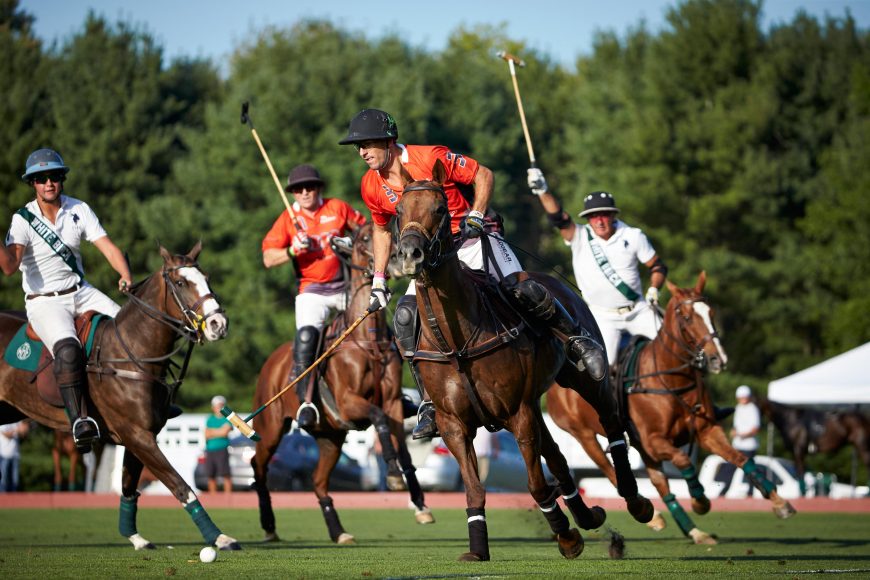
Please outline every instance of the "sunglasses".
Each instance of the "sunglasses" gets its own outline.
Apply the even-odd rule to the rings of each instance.
[[[382,142],[381,140],[369,140],[361,142],[357,142],[353,144],[356,150],[359,151],[362,149],[370,149],[378,147]]]
[[[51,181],[55,183],[63,183],[65,180],[65,176],[62,174],[55,173],[51,174],[40,174],[32,178],[32,181],[39,184],[44,184]]]
[[[301,194],[305,191],[315,192],[319,189],[319,184],[311,183],[306,184],[302,184],[295,186],[290,189],[293,194]]]

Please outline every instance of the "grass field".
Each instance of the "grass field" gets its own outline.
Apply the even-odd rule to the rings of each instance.
[[[253,510],[214,509],[210,512],[217,525],[243,543],[244,551],[220,553],[216,562],[204,565],[197,557],[204,543],[183,509],[139,509],[139,532],[158,546],[158,550],[138,552],[117,532],[117,511],[108,509],[28,510],[0,509],[0,576],[4,580],[23,578],[161,578],[166,576],[253,579],[278,578],[579,578],[595,576],[686,577],[704,576],[813,578],[823,571],[836,572],[837,578],[870,578],[870,516],[855,514],[802,514],[784,522],[767,513],[713,513],[695,520],[706,531],[719,535],[718,546],[696,546],[685,540],[670,520],[666,531],[656,534],[619,512],[609,513],[607,522],[625,535],[627,546],[624,560],[609,560],[604,534],[583,533],[587,542],[585,552],[575,561],[564,560],[549,537],[543,517],[534,511],[495,509],[487,511],[492,561],[481,563],[459,563],[455,559],[468,548],[464,510],[438,510],[436,525],[418,526],[409,510],[345,510],[340,514],[346,529],[357,537],[358,545],[337,547],[329,541],[319,510],[276,510],[281,543],[261,544],[257,513]]]

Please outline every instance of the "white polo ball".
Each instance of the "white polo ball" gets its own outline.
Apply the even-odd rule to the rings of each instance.
[[[217,557],[217,551],[212,547],[208,546],[203,548],[200,552],[199,556],[201,561],[205,563],[210,563],[215,561]]]

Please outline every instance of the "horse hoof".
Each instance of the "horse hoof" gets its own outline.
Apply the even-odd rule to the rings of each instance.
[[[588,522],[582,523],[580,524],[583,529],[591,530],[600,528],[606,521],[606,512],[601,506],[594,506],[589,509],[591,516]]]
[[[717,545],[718,543],[714,537],[707,533],[702,531],[697,528],[693,528],[689,533],[695,545]]]
[[[480,554],[472,552],[466,552],[459,557],[457,561],[466,562],[470,562],[489,561],[489,554]]]
[[[565,535],[559,534],[558,537],[558,546],[561,555],[567,559],[575,559],[584,551],[585,543],[580,533],[576,528],[572,528]]]
[[[795,515],[797,512],[789,502],[785,501],[783,505],[774,507],[773,510],[776,516],[781,519],[787,519]]]
[[[280,539],[276,532],[267,532],[264,536],[263,543],[278,542],[280,541]]]
[[[704,515],[710,512],[711,507],[711,503],[709,499],[705,496],[701,498],[692,498],[691,503],[693,512],[699,515]]]
[[[337,545],[352,545],[356,544],[354,536],[350,534],[343,532],[336,540]]]
[[[402,476],[400,475],[388,475],[386,479],[387,486],[390,491],[407,491],[407,487]]]
[[[216,540],[215,545],[219,550],[226,551],[233,551],[242,550],[242,548],[238,541],[233,538],[228,536],[225,534],[220,534]]]
[[[666,527],[666,520],[662,517],[661,512],[655,511],[653,518],[648,522],[646,524],[652,531],[659,532],[663,531]]]
[[[638,495],[633,498],[626,500],[627,509],[636,521],[647,524],[652,520],[656,512],[651,501],[641,495]]]
[[[435,523],[435,519],[430,510],[426,505],[422,508],[415,508],[415,519],[418,524],[430,524]]]

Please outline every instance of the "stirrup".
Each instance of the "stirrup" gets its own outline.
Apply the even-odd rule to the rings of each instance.
[[[310,402],[302,402],[297,411],[296,420],[297,424],[301,427],[307,428],[317,426],[320,422],[320,417],[318,408],[314,404]],[[315,417],[312,425],[304,425],[300,422],[300,418],[303,411],[308,408],[312,409]]]
[[[91,451],[93,443],[101,439],[98,423],[91,417],[80,417],[73,422],[72,429],[73,439],[80,452],[86,453]]]
[[[418,409],[417,418],[418,422],[412,432],[412,439],[414,440],[434,437],[439,435],[438,428],[434,418],[435,411],[434,404],[430,401],[423,401]]]

